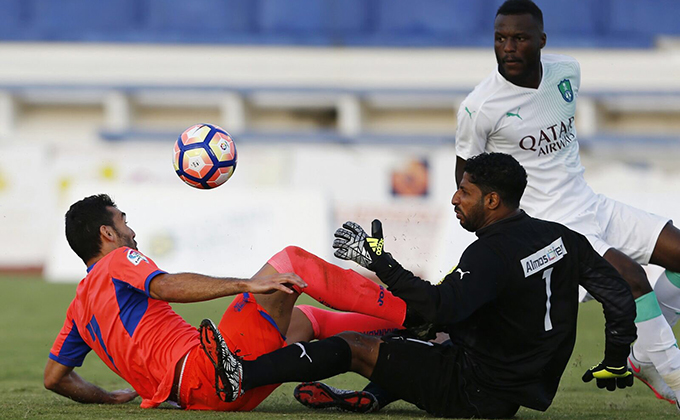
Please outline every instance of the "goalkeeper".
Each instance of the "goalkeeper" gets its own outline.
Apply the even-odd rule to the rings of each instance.
[[[354,371],[370,379],[394,397],[408,401],[435,416],[495,418],[512,417],[521,406],[543,411],[550,406],[574,346],[576,335],[579,284],[586,288],[604,307],[606,340],[603,362],[585,372],[584,381],[595,379],[599,387],[612,390],[633,385],[633,376],[625,367],[630,345],[635,339],[635,304],[629,287],[612,266],[595,252],[585,237],[559,224],[532,218],[519,209],[519,202],[526,186],[526,172],[514,158],[505,153],[480,154],[468,160],[463,179],[452,200],[456,215],[464,229],[475,232],[478,238],[463,254],[458,265],[438,286],[422,280],[403,268],[385,251],[381,223],[374,220],[370,237],[356,224],[349,222],[336,232],[336,256],[354,261],[375,272],[393,294],[407,302],[405,326],[435,325],[435,331],[448,331],[452,344],[445,346],[419,340],[401,332],[378,338],[351,332],[344,332],[324,340],[283,348],[249,361],[242,360],[226,349],[216,330],[211,335],[221,350],[216,372],[234,385],[229,398],[267,384],[296,381],[314,381],[348,371]],[[312,387],[308,397],[319,399]]]

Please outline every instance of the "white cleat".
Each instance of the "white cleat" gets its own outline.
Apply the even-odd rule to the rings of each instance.
[[[654,366],[651,362],[642,362],[636,359],[631,351],[627,361],[628,368],[631,370],[634,376],[650,388],[658,399],[665,400],[677,406],[679,410],[680,410],[675,393],[665,382]]]

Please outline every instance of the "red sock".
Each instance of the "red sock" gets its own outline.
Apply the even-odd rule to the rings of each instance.
[[[344,331],[354,331],[369,335],[377,336],[381,336],[403,327],[391,321],[366,315],[350,312],[335,312],[307,305],[296,305],[302,311],[312,324],[315,339],[322,339],[333,336]]]
[[[383,287],[353,271],[344,269],[329,263],[310,253],[298,247],[289,246],[272,257],[268,262],[280,273],[293,272],[300,276],[309,286],[303,290],[296,290],[307,294],[324,305],[334,309],[350,312],[355,312],[376,317],[402,325],[405,318],[406,310],[405,302],[388,291]]]

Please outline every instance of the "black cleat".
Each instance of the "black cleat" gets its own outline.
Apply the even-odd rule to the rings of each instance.
[[[356,413],[367,413],[379,410],[378,401],[374,395],[365,391],[344,390],[333,387],[320,382],[306,382],[297,386],[294,391],[294,397],[302,404],[310,408],[318,409],[325,408],[333,408]]]
[[[204,319],[199,328],[201,347],[215,368],[215,389],[218,396],[223,402],[233,402],[243,394],[241,386],[243,370],[240,358],[234,355],[227,346],[220,332],[213,322],[209,319]]]

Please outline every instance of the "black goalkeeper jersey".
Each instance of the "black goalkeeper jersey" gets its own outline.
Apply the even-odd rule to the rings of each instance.
[[[523,213],[492,224],[476,232],[478,239],[465,250],[457,267],[437,286],[422,280],[397,264],[390,266],[378,264],[377,274],[393,293],[405,301],[410,311],[448,331],[454,344],[462,348],[480,386],[498,397],[533,409],[544,410],[551,404],[561,377],[573,350],[576,335],[578,304],[578,285],[582,286],[603,305],[606,321],[606,353],[626,352],[637,335],[634,324],[635,306],[629,287],[613,267],[595,252],[585,237],[559,224],[532,218]]]

